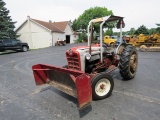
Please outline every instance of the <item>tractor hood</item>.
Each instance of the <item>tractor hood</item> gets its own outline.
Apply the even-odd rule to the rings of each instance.
[[[91,57],[92,56],[96,55],[100,56],[100,47],[98,46],[92,46],[91,49],[91,53],[90,50],[89,46],[77,46],[79,47],[74,47],[66,51],[66,57],[68,62],[68,66],[70,66],[70,67],[76,63],[78,63],[77,67],[78,66],[79,66],[78,70],[83,71],[85,71],[85,65],[86,55],[87,57],[89,53]],[[72,60],[76,61],[72,63],[71,62]]]
[[[74,47],[66,51],[68,52],[65,52],[69,54],[76,53],[82,53],[82,52],[84,53],[82,54],[89,53],[89,46],[77,46],[79,47]],[[96,52],[100,53],[100,46],[97,46],[95,45],[91,47],[91,53],[94,54],[95,52],[98,53]]]

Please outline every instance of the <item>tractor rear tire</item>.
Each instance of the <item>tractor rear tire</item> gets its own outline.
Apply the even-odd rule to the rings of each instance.
[[[121,76],[125,79],[123,80],[129,80],[135,77],[136,72],[138,64],[138,55],[137,51],[135,47],[131,45],[127,45],[123,50],[120,57],[119,67]]]
[[[114,84],[114,82],[111,76],[106,74],[107,73],[98,73],[98,74],[94,76],[91,82],[92,84],[92,94],[93,100],[100,100],[106,98],[110,96],[113,90]]]
[[[116,44],[113,42],[111,44],[110,42],[110,47],[115,47]]]

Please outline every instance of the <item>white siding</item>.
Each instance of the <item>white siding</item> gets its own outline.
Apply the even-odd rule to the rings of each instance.
[[[31,49],[32,47],[32,42],[30,38],[29,31],[28,22],[24,22],[26,23],[18,30],[17,35],[19,35],[21,36],[17,39],[19,39],[23,42],[29,43],[28,44]]]
[[[63,33],[58,33],[54,32],[53,35],[53,46],[55,46],[56,41],[59,40],[65,40],[65,34]]]
[[[65,36],[68,35],[70,36],[70,43],[74,43],[72,35],[73,35],[73,33],[71,27],[68,25],[67,25],[65,30],[64,33],[65,31]]]
[[[34,49],[47,47],[52,46],[52,35],[50,31],[33,22],[31,21],[30,20],[30,26],[29,24],[27,21],[22,27],[20,27],[22,28],[18,30],[17,34],[22,36],[19,37],[19,38],[21,41],[26,42],[29,44],[30,49]],[[30,31],[31,29],[31,37],[30,35]],[[29,30],[29,25],[30,27],[30,28]]]
[[[75,43],[75,40],[76,42],[79,36],[78,35],[74,35],[72,29],[69,25],[67,25],[65,31],[64,30],[65,34],[65,35],[69,35],[70,37],[70,43]]]
[[[31,23],[31,29],[32,39],[33,49],[42,48],[52,46],[52,35],[50,31],[44,28],[39,25],[38,25],[35,23],[31,22],[30,25]]]
[[[67,24],[65,31],[64,31],[66,35],[72,35],[73,33],[71,27],[68,25]]]
[[[73,43],[75,43],[79,37],[78,35],[71,35],[71,39],[73,40]]]

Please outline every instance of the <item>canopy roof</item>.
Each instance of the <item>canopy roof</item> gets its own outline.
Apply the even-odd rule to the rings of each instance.
[[[103,18],[97,18],[90,21],[91,22],[95,23],[100,22],[107,21],[105,22],[110,22],[119,20],[123,20],[124,17],[116,16],[110,15],[112,16],[101,17]]]

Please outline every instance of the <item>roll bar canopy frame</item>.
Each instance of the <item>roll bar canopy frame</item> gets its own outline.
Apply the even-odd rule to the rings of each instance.
[[[101,64],[103,61],[103,57],[102,53],[103,55],[102,51],[103,47],[102,49],[103,41],[103,27],[104,23],[107,23],[115,21],[120,20],[122,21],[124,17],[116,16],[110,15],[112,16],[108,16],[100,18],[93,19],[89,22],[87,30],[88,34],[88,46],[90,46],[90,51],[91,49],[91,38],[94,38],[92,36],[92,32],[90,35],[90,26],[92,30],[93,28],[92,29],[93,25],[91,24],[96,23],[100,23],[100,48],[101,54],[100,52]],[[122,23],[121,21],[120,28],[120,34],[121,44],[122,42]]]

